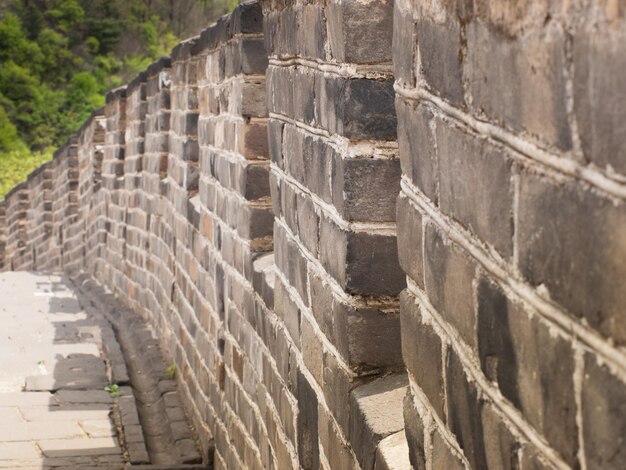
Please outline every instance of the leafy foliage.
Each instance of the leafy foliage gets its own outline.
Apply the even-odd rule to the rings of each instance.
[[[154,61],[167,54],[183,35],[193,34],[236,5],[236,0],[0,0],[0,198],[13,186],[51,155],[51,150],[59,146],[80,126],[93,110],[103,105],[105,92],[128,81]]]

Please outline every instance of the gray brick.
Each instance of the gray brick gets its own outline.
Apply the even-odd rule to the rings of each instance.
[[[398,253],[400,265],[406,274],[422,288],[424,287],[424,277],[422,235],[422,216],[413,206],[405,195],[401,193],[397,200],[397,233]]]
[[[542,284],[549,290],[551,298],[579,317],[585,318],[588,323],[606,337],[612,338],[619,344],[626,342],[626,325],[622,306],[626,304],[626,290],[622,288],[622,279],[626,278],[626,259],[622,233],[626,231],[626,212],[622,203],[616,203],[571,181],[559,184],[529,173],[522,173],[520,182],[519,205],[517,221],[517,244],[519,248],[519,267],[526,278],[534,287]]]
[[[411,464],[415,470],[426,470],[426,454],[424,444],[424,435],[425,431],[423,422],[414,405],[411,393],[408,391],[403,401],[403,415],[405,427],[405,432],[409,449],[409,459]]]
[[[424,250],[424,267],[426,291],[430,302],[442,316],[448,322],[457,329],[463,339],[470,347],[475,348],[476,342],[476,314],[474,310],[474,292],[473,283],[475,275],[475,265],[467,255],[449,241],[445,237],[435,225],[428,224],[425,231]]]
[[[626,84],[620,79],[621,71],[626,70],[626,59],[620,51],[626,39],[623,29],[599,30],[588,26],[575,33],[573,50],[574,58],[574,104],[583,150],[587,159],[601,167],[610,167],[622,174],[626,174],[626,143],[622,137],[626,131],[624,115],[626,91]]]
[[[431,111],[427,108],[397,97],[395,102],[398,115],[398,142],[402,171],[404,175],[430,199],[436,204],[438,200],[438,171],[436,151],[436,141],[434,133],[430,128],[434,118]]]
[[[497,382],[504,396],[521,410],[527,420],[540,431],[569,464],[575,465],[578,446],[577,439],[576,410],[573,379],[574,371],[574,353],[571,345],[560,337],[552,334],[549,327],[536,316],[531,317],[519,306],[509,301],[497,286],[483,278],[478,285],[478,347],[482,368],[488,378]]]
[[[448,348],[446,363],[446,370],[447,378],[446,382],[447,404],[447,423],[452,433],[456,435],[457,440],[472,468],[487,468],[485,453],[483,445],[483,429],[481,417],[481,404],[475,383],[469,381],[462,365],[456,353],[452,348]]]
[[[450,16],[445,23],[439,24],[425,19],[416,21],[416,34],[421,64],[421,71],[429,87],[437,94],[455,104],[460,105],[464,103],[464,97],[461,46],[462,48],[461,26],[457,20]]]
[[[511,179],[511,162],[503,152],[495,147],[438,119],[436,128],[439,178],[440,207],[443,212],[453,217],[484,241],[494,246],[504,257],[509,258],[513,253],[513,187]]]
[[[335,59],[341,62],[356,63],[372,63],[389,62],[391,58],[393,7],[393,3],[386,0],[374,0],[365,4],[351,0],[347,2],[340,3],[333,1],[327,7],[326,17],[328,22],[329,39],[332,53]]]
[[[585,368],[582,391],[583,435],[586,461],[589,468],[606,469],[614,469],[624,467],[626,463],[626,448],[624,444],[626,433],[626,385],[613,374],[606,365],[600,365],[592,353],[586,353],[585,358]]]
[[[442,357],[442,345],[441,340],[430,325],[425,324],[421,318],[420,309],[415,302],[415,298],[406,290],[400,296],[401,303],[402,347],[403,357],[407,369],[427,398],[435,411],[441,419],[445,419],[444,410],[445,399],[444,388],[444,379]]]
[[[505,40],[501,34],[475,20],[467,28],[467,59],[466,72],[469,78],[474,109],[505,126],[518,131],[527,131],[544,141],[565,150],[572,148],[572,139],[567,114],[564,71],[565,67],[565,33],[556,22],[550,22],[543,28],[528,32],[522,39]]]

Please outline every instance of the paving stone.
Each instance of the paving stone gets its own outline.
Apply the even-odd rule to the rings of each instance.
[[[7,442],[30,441],[41,439],[62,439],[84,437],[85,435],[82,429],[74,422],[66,422],[56,423],[52,426],[46,422],[33,422],[9,423],[3,420],[0,425],[0,442]]]
[[[112,437],[116,436],[116,430],[112,422],[108,420],[82,420],[78,422],[82,428],[90,437],[95,438],[108,437]]]
[[[107,437],[109,438],[76,439],[40,440],[37,444],[45,457],[65,457],[95,455],[121,455],[121,450],[117,441],[115,438]]]
[[[86,408],[79,410],[68,410],[61,407],[56,408],[38,407],[30,407],[28,408],[20,408],[21,413],[27,421],[37,422],[58,421],[100,420],[107,420],[110,412],[108,407],[99,410],[95,410],[90,408]]]
[[[0,461],[5,460],[24,460],[39,459],[40,455],[34,443],[28,442],[0,442]]]

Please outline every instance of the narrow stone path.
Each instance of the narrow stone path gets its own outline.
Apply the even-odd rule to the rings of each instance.
[[[103,469],[118,470],[124,466],[128,456],[120,445],[116,425],[115,398],[103,390],[111,381],[111,361],[105,358],[103,341],[108,342],[107,349],[117,350],[112,330],[102,321],[87,314],[81,307],[68,282],[62,276],[18,272],[14,273],[0,273],[0,469]],[[123,387],[119,393],[132,393],[128,387]]]
[[[0,273],[0,469],[31,470],[98,470],[145,469],[190,470],[205,469],[177,391],[176,382],[168,374],[157,344],[147,324],[87,277],[71,280],[61,275],[20,272]]]

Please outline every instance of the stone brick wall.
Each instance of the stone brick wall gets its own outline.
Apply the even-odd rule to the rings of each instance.
[[[283,362],[279,369],[281,384],[297,418],[291,439],[302,468],[384,468],[381,441],[403,431],[401,404],[407,385],[400,352],[398,295],[405,285],[396,250],[395,201],[400,185],[400,164],[397,151],[391,51],[392,2],[330,3],[270,2],[265,3],[266,45],[269,53],[268,82],[269,129],[272,199],[276,218],[274,226],[276,268],[275,305]]]
[[[126,86],[108,93],[106,103],[56,155],[0,201],[0,270],[64,270],[72,274],[88,273],[149,322],[176,371],[186,408],[195,425],[205,459],[218,468],[275,468],[392,470],[458,468],[528,469],[549,468],[614,469],[625,467],[626,387],[625,326],[626,232],[624,143],[620,131],[624,126],[624,11],[614,2],[446,2],[367,0],[265,0],[241,5],[196,37],[184,42]]]
[[[404,409],[413,466],[420,468],[622,468],[626,463],[622,438],[626,422],[622,404],[626,397],[624,341],[626,289],[626,209],[624,204],[623,143],[614,120],[624,116],[624,109],[606,104],[611,100],[622,101],[626,88],[618,77],[624,70],[623,54],[614,55],[617,42],[624,39],[624,12],[606,2],[466,2],[412,2],[397,0],[394,11],[394,58],[402,182],[397,206],[400,262],[409,279],[401,301],[403,355],[410,377],[410,391]]]

